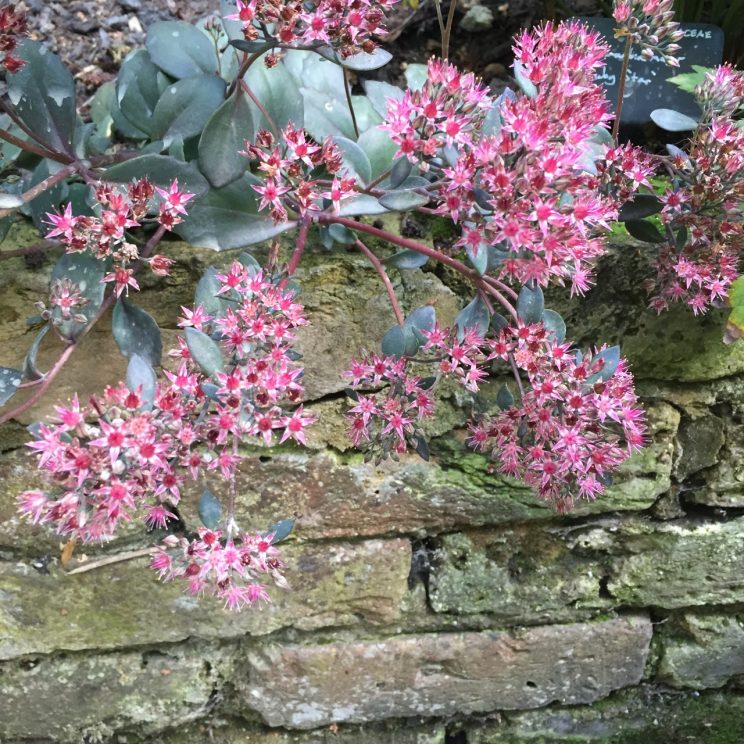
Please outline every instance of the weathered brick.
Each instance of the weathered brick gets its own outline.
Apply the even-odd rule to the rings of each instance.
[[[182,582],[160,583],[142,559],[115,564],[68,577],[57,569],[49,575],[42,575],[26,564],[0,564],[0,658],[12,658],[28,654],[67,650],[124,648],[128,646],[174,642],[191,637],[232,638],[247,634],[262,635],[290,625],[303,631],[328,626],[349,626],[359,623],[386,624],[398,619],[407,589],[406,581],[410,565],[410,543],[405,540],[373,540],[351,544],[319,545],[290,545],[286,546],[287,577],[296,590],[269,589],[274,603],[237,614],[224,612],[218,602],[184,595]]]
[[[744,584],[741,580],[740,558],[744,551],[744,519],[721,522],[657,522],[636,518],[622,520],[615,518],[580,524],[544,525],[533,523],[497,530],[444,536],[430,578],[431,605],[435,611],[453,614],[490,613],[496,622],[538,623],[558,619],[579,619],[603,609],[622,606],[676,608],[714,604],[730,604],[744,602]]]
[[[717,614],[713,613],[700,615],[686,613],[660,626],[658,635],[661,646],[661,654],[657,676],[660,681],[671,686],[697,689],[721,687],[733,677],[744,674],[744,616]]]
[[[134,651],[26,659],[21,663],[0,663],[0,741],[39,739],[68,744],[79,744],[84,741],[106,741],[118,730],[134,726],[144,732],[161,730],[186,723],[206,714],[223,681],[230,673],[233,651],[217,646],[184,644],[176,648],[168,648],[157,651]]]
[[[498,710],[528,709],[556,702],[574,704],[591,702],[607,695],[613,690],[637,683],[642,677],[651,635],[651,624],[647,616],[634,615],[592,623],[540,627],[507,632],[453,633],[406,636],[378,642],[332,643],[321,645],[271,645],[249,652],[246,679],[234,683],[243,708],[257,710],[268,725],[310,729],[335,722],[357,722],[422,715],[441,717]]]

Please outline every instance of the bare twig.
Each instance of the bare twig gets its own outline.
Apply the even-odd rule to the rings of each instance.
[[[362,241],[357,239],[355,244],[360,251],[365,255],[377,272],[385,288],[391,303],[392,308],[399,326],[404,326],[404,317],[393,288],[392,283],[384,267],[379,259],[374,254]]]

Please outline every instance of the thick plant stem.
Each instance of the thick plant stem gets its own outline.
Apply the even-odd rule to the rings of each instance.
[[[20,139],[6,130],[0,128],[0,138],[13,145],[21,149],[47,159],[66,164],[70,163],[71,158],[53,151],[29,141]]]
[[[26,247],[4,251],[0,249],[0,261],[11,258],[16,257],[31,255],[49,250],[61,246],[59,242],[51,240],[46,240]]]
[[[356,240],[355,244],[360,251],[366,256],[377,272],[387,292],[398,325],[402,327],[404,324],[404,317],[393,288],[392,283],[380,260],[374,254],[361,240]]]
[[[301,221],[297,239],[295,244],[295,248],[289,261],[287,267],[287,272],[289,276],[293,275],[296,271],[305,249],[310,223],[310,218],[304,217]]]
[[[259,53],[253,53],[255,54],[246,55],[243,60],[241,65],[235,77],[227,89],[225,96],[226,99],[230,97],[234,92],[237,86],[254,62],[260,58],[261,54]]]
[[[154,555],[159,549],[155,547],[150,547],[136,550],[112,556],[108,556],[100,559],[84,563],[72,569],[65,572],[68,575],[78,574],[86,572],[109,565],[134,559]]]
[[[456,0],[450,0],[450,6],[448,15],[444,30],[442,41],[442,58],[444,61],[448,61],[449,46],[454,19],[454,15],[457,4]]]
[[[344,89],[349,110],[356,138],[359,139],[359,131],[352,100],[350,83],[348,77],[348,71],[346,68],[342,68],[344,83]]]
[[[627,75],[632,45],[631,36],[627,36],[626,42],[620,75],[618,94],[615,113],[615,119],[613,123],[612,136],[616,146],[618,143],[618,138]]]
[[[419,253],[450,267],[467,278],[477,287],[484,290],[497,299],[500,304],[507,310],[512,317],[516,318],[516,311],[514,307],[499,290],[483,281],[481,276],[462,262],[428,246],[361,222],[351,219],[328,214],[322,214],[317,217],[318,222],[328,224],[340,224],[352,230],[365,233],[399,246]]]
[[[21,195],[24,203],[28,203],[42,193],[68,177],[79,169],[79,163],[73,163],[63,168],[55,174],[51,175]],[[0,209],[0,219],[16,212],[18,208],[9,208],[7,209]]]

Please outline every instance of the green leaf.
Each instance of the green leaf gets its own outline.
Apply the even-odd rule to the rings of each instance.
[[[120,297],[117,301],[113,311],[112,326],[112,333],[119,349],[125,357],[130,358],[133,354],[137,354],[153,366],[161,364],[162,344],[160,330],[153,318],[145,311],[136,306],[124,297]]]
[[[219,524],[221,516],[221,505],[219,500],[209,488],[205,488],[199,499],[198,506],[198,515],[203,525],[208,529],[212,530],[216,529]]]
[[[304,111],[303,98],[295,80],[283,64],[279,64],[270,69],[266,68],[262,60],[258,60],[247,72],[245,79],[251,90],[258,100],[262,102],[273,121],[279,129],[283,129],[291,122],[298,127],[302,126]],[[264,115],[251,100],[250,105],[252,114],[254,132],[264,129],[271,130],[271,125]]]
[[[162,70],[173,77],[181,79],[206,74],[216,75],[218,70],[216,53],[213,45],[206,35],[190,24],[183,21],[163,21],[151,25],[148,30],[145,45],[154,63]]]
[[[527,77],[524,67],[521,62],[515,59],[513,66],[515,79],[524,94],[529,98],[534,98],[537,94],[537,89],[533,82]]]
[[[363,149],[369,160],[371,168],[371,179],[376,179],[388,170],[395,154],[397,150],[397,146],[390,137],[390,135],[378,126],[373,126],[361,134],[357,142],[358,145]]]
[[[591,362],[591,368],[595,369],[600,359],[604,364],[602,370],[590,376],[587,380],[587,384],[593,384],[598,381],[608,381],[614,373],[620,361],[620,346],[615,346],[605,349],[594,357]]]
[[[225,81],[213,75],[202,75],[181,80],[166,88],[155,108],[152,121],[152,137],[162,139],[165,147],[178,137],[185,139],[200,134],[211,116],[223,102],[225,89]]]
[[[372,173],[370,161],[363,149],[356,143],[347,138],[340,136],[335,136],[332,138],[341,153],[343,163],[350,177],[355,177],[366,185],[372,178]]]
[[[429,305],[418,308],[411,313],[405,320],[405,324],[420,331],[429,331],[433,330],[436,320],[435,308]]]
[[[185,330],[185,338],[187,346],[192,357],[206,375],[212,376],[219,372],[224,372],[224,364],[221,350],[218,344],[214,341],[206,334],[194,328],[188,327]]]
[[[393,99],[399,101],[404,97],[404,91],[396,86],[380,81],[365,80],[363,83],[364,90],[371,104],[378,114],[384,119],[387,117],[388,99]]]
[[[458,338],[462,339],[466,330],[473,327],[479,335],[483,336],[487,333],[490,322],[490,314],[488,309],[479,296],[476,296],[457,316],[455,320],[455,325],[458,330]]]
[[[259,183],[255,177],[247,174],[235,181],[219,189],[211,189],[197,200],[190,202],[188,217],[175,228],[175,232],[194,247],[201,247],[219,251],[239,248],[255,244],[274,237],[296,226],[295,222],[274,223],[268,215],[258,215],[257,205],[251,183]]]
[[[345,58],[339,57],[338,61],[342,66],[355,71],[367,71],[376,70],[384,66],[391,60],[393,55],[385,49],[378,47],[371,53],[359,53]]]
[[[116,83],[116,100],[120,111],[134,126],[152,136],[154,131],[153,124],[153,114],[163,91],[160,84],[159,69],[152,61],[148,52],[143,49],[139,49],[127,55],[122,64]]]
[[[430,201],[430,197],[411,190],[393,190],[386,193],[378,199],[380,205],[391,211],[406,211],[417,207],[426,205]]]
[[[295,525],[295,518],[289,518],[276,522],[270,526],[264,535],[267,536],[273,533],[271,544],[276,544],[285,540],[291,533]]]
[[[556,312],[549,309],[544,309],[542,317],[542,321],[544,326],[549,333],[553,335],[555,342],[561,343],[565,340],[566,332],[566,325],[562,317]]]
[[[381,344],[381,348],[383,356],[391,356],[395,358],[400,358],[404,356],[406,352],[406,339],[403,330],[400,326],[396,325],[389,330],[383,337]]]
[[[198,196],[206,193],[209,188],[209,184],[199,170],[196,162],[186,163],[169,156],[154,154],[147,154],[126,161],[108,168],[103,175],[103,180],[121,183],[128,183],[132,180],[147,176],[152,183],[162,188],[168,187],[174,179],[178,179],[180,188]],[[194,203],[190,201],[189,208]]]
[[[402,185],[412,172],[413,165],[409,159],[405,156],[400,156],[394,163],[391,169],[389,180],[391,188],[395,189]]]
[[[488,246],[481,244],[476,253],[472,246],[466,246],[466,254],[469,261],[480,275],[484,274],[488,268],[489,256]]]
[[[652,215],[659,213],[663,207],[662,203],[656,195],[652,194],[636,194],[632,200],[625,203],[619,211],[618,217],[618,221],[624,222],[628,220],[639,220]]]
[[[345,199],[341,203],[338,212],[338,216],[351,216],[364,215],[369,216],[386,213],[388,210],[378,202],[377,198],[373,196],[365,194],[360,195]]]
[[[423,460],[428,462],[430,458],[430,451],[428,443],[424,436],[419,434],[415,436],[414,443],[414,450]]]
[[[209,266],[198,282],[195,293],[195,307],[202,306],[206,314],[215,317],[222,317],[224,314],[229,304],[222,295],[216,293],[223,287],[216,277],[217,271],[213,266]]]
[[[20,119],[33,131],[37,133],[54,148],[66,152],[70,150],[76,122],[75,88],[72,76],[59,59],[40,43],[25,38],[18,47],[15,55],[26,62],[17,73],[7,74],[8,95]]]
[[[17,392],[18,388],[22,381],[23,374],[22,371],[12,368],[0,367],[0,406],[5,405],[12,396]]]
[[[419,90],[422,88],[428,77],[428,67],[424,64],[415,63],[407,66],[404,72],[408,88],[414,91]]]
[[[629,234],[633,237],[644,242],[657,243],[665,243],[666,239],[656,226],[650,222],[645,220],[626,220],[624,224]]]
[[[72,341],[78,338],[101,307],[104,298],[105,286],[102,280],[104,275],[104,262],[94,258],[89,252],[62,255],[52,270],[51,281],[67,278],[76,285],[78,290],[89,302],[85,305],[76,309],[76,313],[85,317],[87,321],[82,323],[72,319],[63,319],[60,308],[56,306],[52,312],[52,319],[60,335]]]
[[[667,78],[667,81],[675,85],[687,93],[693,94],[696,88],[704,82],[706,76],[710,69],[699,65],[692,65],[694,72],[683,73]]]
[[[497,394],[496,401],[497,404],[501,410],[506,410],[512,407],[515,402],[514,398],[508,387],[504,383],[500,388]]]
[[[401,269],[412,269],[419,268],[427,263],[429,257],[415,251],[405,249],[383,260],[383,262]]]
[[[689,116],[677,111],[669,109],[662,108],[653,110],[650,115],[653,122],[658,126],[667,131],[678,132],[695,130],[698,125],[698,121]]]
[[[157,382],[155,371],[149,362],[138,354],[134,352],[129,358],[126,375],[126,383],[129,390],[136,393],[139,388],[143,403],[142,410],[152,410],[155,395]]]
[[[357,235],[345,226],[340,224],[335,223],[328,226],[328,233],[336,243],[347,245],[353,245],[357,239]]]
[[[526,324],[531,324],[540,322],[543,318],[544,306],[544,296],[541,288],[537,285],[533,288],[525,285],[521,289],[518,298],[516,308],[519,319]]]
[[[248,158],[238,154],[245,146],[245,140],[253,141],[254,135],[249,97],[238,87],[230,98],[216,109],[206,124],[199,141],[199,164],[201,170],[214,187],[220,188],[235,180],[245,172],[249,163]]]
[[[41,343],[51,326],[47,323],[39,331],[24,359],[23,372],[24,377],[28,380],[36,380],[41,379],[43,375],[36,366],[36,359]]]

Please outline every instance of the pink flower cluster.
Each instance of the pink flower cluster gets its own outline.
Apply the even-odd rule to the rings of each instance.
[[[278,557],[280,551],[272,544],[273,534],[266,535],[242,533],[223,537],[221,532],[200,528],[196,539],[190,541],[182,537],[170,536],[164,539],[164,546],[153,556],[151,566],[164,581],[182,579],[186,581],[189,593],[196,595],[208,593],[224,601],[227,609],[236,611],[260,601],[269,602],[270,597],[261,581],[262,575],[269,574],[277,585],[283,588],[288,586],[281,572],[283,564]]]
[[[11,3],[4,3],[0,8],[0,53],[3,57],[0,61],[0,68],[4,68],[8,73],[15,73],[26,63],[22,60],[14,56],[19,37],[25,36],[27,32],[27,22],[24,10]]]
[[[237,460],[230,446],[236,438],[257,437],[270,446],[279,434],[279,444],[289,439],[305,444],[305,429],[315,419],[300,406],[291,413],[284,409],[284,402],[295,404],[303,395],[302,379],[303,369],[296,362],[292,346],[295,339],[295,329],[307,323],[302,305],[295,301],[292,292],[275,284],[261,271],[254,271],[235,260],[227,273],[215,275],[221,286],[219,294],[229,300],[227,310],[215,317],[207,316],[200,307],[193,312],[186,310],[180,326],[218,334],[221,346],[229,362],[224,372],[216,372],[213,411],[206,419],[207,430],[204,439],[219,452],[216,460],[226,480],[232,477]],[[173,353],[183,359],[177,373],[165,372],[172,386],[187,393],[197,390],[206,379],[194,363],[185,340],[180,339],[180,348]]]
[[[175,472],[178,463],[189,457],[188,446],[179,440],[180,420],[157,404],[152,411],[143,411],[141,396],[121,385],[107,389],[101,398],[91,399],[88,406],[82,407],[76,395],[67,407],[56,407],[57,417],[53,423],[40,425],[36,440],[28,445],[39,455],[39,467],[47,473],[53,488],[51,493],[36,490],[23,493],[20,498],[21,511],[33,522],[53,526],[59,534],[86,542],[109,539],[120,524],[144,512],[146,523],[163,529],[173,515],[168,506],[178,504],[183,477]]]
[[[484,109],[490,105],[487,88],[476,80],[472,73],[464,74],[446,62],[433,58],[429,61],[426,81],[420,90],[406,90],[402,100],[388,99],[388,119],[383,126],[399,148],[397,155],[404,155],[413,163],[419,164],[424,171],[428,169],[428,160],[434,158],[444,146],[473,146],[478,127],[484,116]]]
[[[76,396],[68,407],[58,407],[55,422],[41,425],[36,440],[29,445],[39,456],[39,467],[49,475],[50,491],[30,490],[20,496],[20,510],[35,523],[52,525],[59,533],[85,542],[110,538],[121,523],[143,514],[148,525],[165,529],[188,475],[195,481],[210,471],[218,471],[226,481],[234,479],[239,461],[238,442],[252,436],[270,445],[276,438],[305,443],[305,428],[314,420],[301,406],[289,410],[302,396],[301,369],[292,350],[295,329],[306,323],[301,305],[294,300],[293,294],[259,272],[235,261],[227,273],[215,275],[227,308],[214,318],[205,314],[201,306],[186,311],[181,326],[215,334],[226,360],[225,371],[209,376],[200,369],[183,337],[172,354],[181,360],[177,372],[165,371],[166,381],[157,385],[151,406],[144,405],[141,390],[132,392],[123,385],[107,388],[102,398],[92,398],[88,406],[82,408]],[[269,572],[280,582],[276,549],[265,547],[266,539],[241,534],[228,512],[226,542],[220,542],[220,532],[201,531],[197,540],[168,538],[166,549],[180,545],[189,560],[184,565],[169,552],[155,557],[156,568],[170,578],[184,576],[194,592],[208,587],[234,609],[267,596],[255,586],[255,573]]]
[[[664,204],[660,218],[673,237],[660,249],[655,276],[645,282],[646,289],[652,293],[651,307],[660,312],[675,301],[685,301],[695,314],[704,313],[710,306],[720,306],[726,299],[729,287],[738,275],[739,264],[744,247],[744,131],[731,116],[744,101],[744,75],[728,68],[711,72],[700,91],[705,117],[692,136],[688,153],[678,152],[671,160],[673,175],[671,185],[661,199]]]
[[[259,210],[269,208],[275,223],[287,220],[288,208],[302,215],[322,210],[324,199],[330,200],[336,209],[341,201],[351,195],[356,187],[356,179],[345,177],[342,171],[343,165],[340,151],[329,137],[322,145],[316,144],[303,129],[297,129],[290,122],[283,131],[281,144],[277,144],[272,134],[262,129],[256,137],[255,144],[246,142],[245,150],[240,153],[258,162],[257,168],[265,176],[260,184],[251,187],[261,196]],[[311,174],[322,167],[333,177],[332,181],[323,183]]]
[[[520,479],[538,490],[539,495],[561,511],[570,510],[575,497],[594,499],[604,491],[612,471],[643,445],[645,425],[626,360],[619,359],[614,369],[606,366],[611,360],[606,352],[579,354],[567,343],[557,343],[542,324],[505,328],[493,342],[493,357],[513,361],[518,369],[524,372],[530,384],[519,401],[492,417],[483,419],[471,426],[470,444],[478,450],[489,454],[502,473]]]
[[[351,396],[355,405],[348,412],[350,438],[354,446],[366,450],[368,459],[375,458],[377,464],[389,456],[397,459],[397,455],[406,452],[409,446],[417,448],[422,435],[419,422],[433,414],[434,403],[430,390],[434,380],[409,373],[408,360],[371,354],[352,361],[351,369],[342,375],[350,381],[353,392]],[[355,392],[372,388],[370,393]]]
[[[433,60],[429,65],[429,79],[420,92],[408,92],[400,102],[389,101],[390,120],[386,127],[399,147],[398,153],[435,170],[432,156],[448,156],[451,164],[437,171],[441,177],[434,194],[438,210],[463,227],[457,246],[476,256],[491,246],[506,255],[498,268],[500,278],[526,283],[533,280],[544,286],[553,281],[562,284],[569,282],[573,292],[583,293],[589,286],[595,260],[606,250],[599,235],[608,229],[624,199],[598,174],[607,148],[597,142],[598,129],[604,129],[611,117],[603,89],[595,79],[608,49],[597,34],[574,22],[524,32],[515,43],[515,61],[527,92],[492,100],[472,76],[462,75],[445,63]],[[616,170],[621,169],[623,190],[630,172],[636,181],[644,182],[650,167],[636,149],[625,149]]]
[[[62,214],[47,213],[47,221],[54,227],[47,233],[46,238],[59,238],[66,247],[68,253],[90,250],[96,258],[102,259],[110,256],[114,262],[113,269],[102,281],[115,283],[115,290],[117,297],[131,288],[140,289],[130,266],[140,258],[138,247],[127,241],[126,231],[130,228],[139,227],[147,217],[150,210],[150,201],[158,194],[160,198],[157,220],[161,226],[169,230],[181,221],[186,212],[185,206],[195,195],[180,190],[176,179],[167,190],[154,187],[146,177],[130,183],[125,189],[105,182],[96,187],[97,216],[74,216],[69,202]],[[162,276],[167,275],[172,262],[161,254],[146,259],[153,273]]]
[[[674,0],[615,0],[613,12],[613,17],[618,25],[614,35],[619,38],[630,38],[631,42],[642,46],[641,56],[649,60],[658,55],[669,66],[678,67],[679,63],[675,56],[681,48],[676,42],[682,38],[683,33],[674,19]]]
[[[225,18],[242,22],[245,40],[252,41],[262,39],[275,40],[283,47],[313,46],[328,45],[339,51],[343,58],[359,52],[372,52],[378,46],[372,37],[385,35],[385,13],[400,0],[317,0],[310,2],[299,0],[237,0],[237,12]],[[267,26],[272,28],[271,35],[267,38]],[[260,30],[264,35],[260,37]]]

